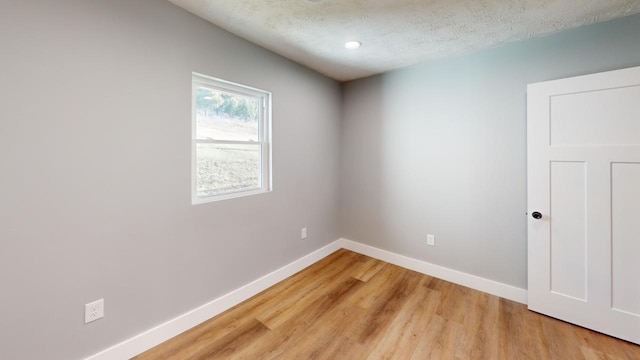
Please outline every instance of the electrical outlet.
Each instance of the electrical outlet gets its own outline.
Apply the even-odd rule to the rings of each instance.
[[[435,236],[432,234],[428,234],[427,237],[427,245],[431,246],[435,246]]]
[[[307,229],[306,227],[301,229],[301,239],[306,239],[307,237]]]
[[[104,317],[104,299],[100,299],[91,303],[85,304],[85,324],[99,319]]]

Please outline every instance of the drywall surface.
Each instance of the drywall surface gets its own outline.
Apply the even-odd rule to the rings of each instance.
[[[640,65],[640,16],[629,17],[451,59],[421,65],[347,83],[343,87],[343,108],[341,186],[341,237],[518,287],[526,288],[527,255],[526,250],[526,85],[531,83]],[[427,234],[435,234],[435,247],[426,246]]]
[[[337,213],[341,85],[215,27],[168,2],[151,0],[57,1],[0,1],[0,266],[0,359],[81,359],[227,293],[339,238]],[[191,150],[191,75],[194,71],[273,92],[273,192],[192,207],[190,198]],[[101,298],[105,300],[105,319],[84,325],[84,304]],[[300,241],[300,227],[308,227],[308,239]]]

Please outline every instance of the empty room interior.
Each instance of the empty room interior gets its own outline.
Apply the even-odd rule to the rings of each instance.
[[[635,0],[521,1],[421,0],[135,0],[0,0],[0,360],[226,359],[640,359],[640,122],[640,2]]]

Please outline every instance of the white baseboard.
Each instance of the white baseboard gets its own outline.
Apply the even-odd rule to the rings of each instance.
[[[527,303],[527,290],[484,278],[426,262],[356,242],[346,239],[340,239],[341,247],[377,259],[405,268],[471,288],[494,295],[514,301],[525,304]]]
[[[526,304],[527,300],[527,291],[523,289],[447,268],[345,239],[340,239],[248,284],[199,307],[111,347],[87,358],[84,360],[122,360],[129,359],[219,314],[307,267],[336,251],[343,248],[399,266],[448,281],[518,302]]]
[[[248,284],[199,307],[135,336],[87,358],[84,360],[122,360],[129,359],[217,315],[251,297],[281,281],[340,249],[340,239],[260,278]]]

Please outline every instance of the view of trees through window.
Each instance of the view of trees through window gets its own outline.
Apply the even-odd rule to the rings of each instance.
[[[197,87],[195,96],[196,106],[196,136],[197,140],[196,175],[197,196],[201,197],[258,188],[261,186],[260,171],[261,158],[260,133],[259,125],[261,105],[259,99],[217,90],[205,87]]]

